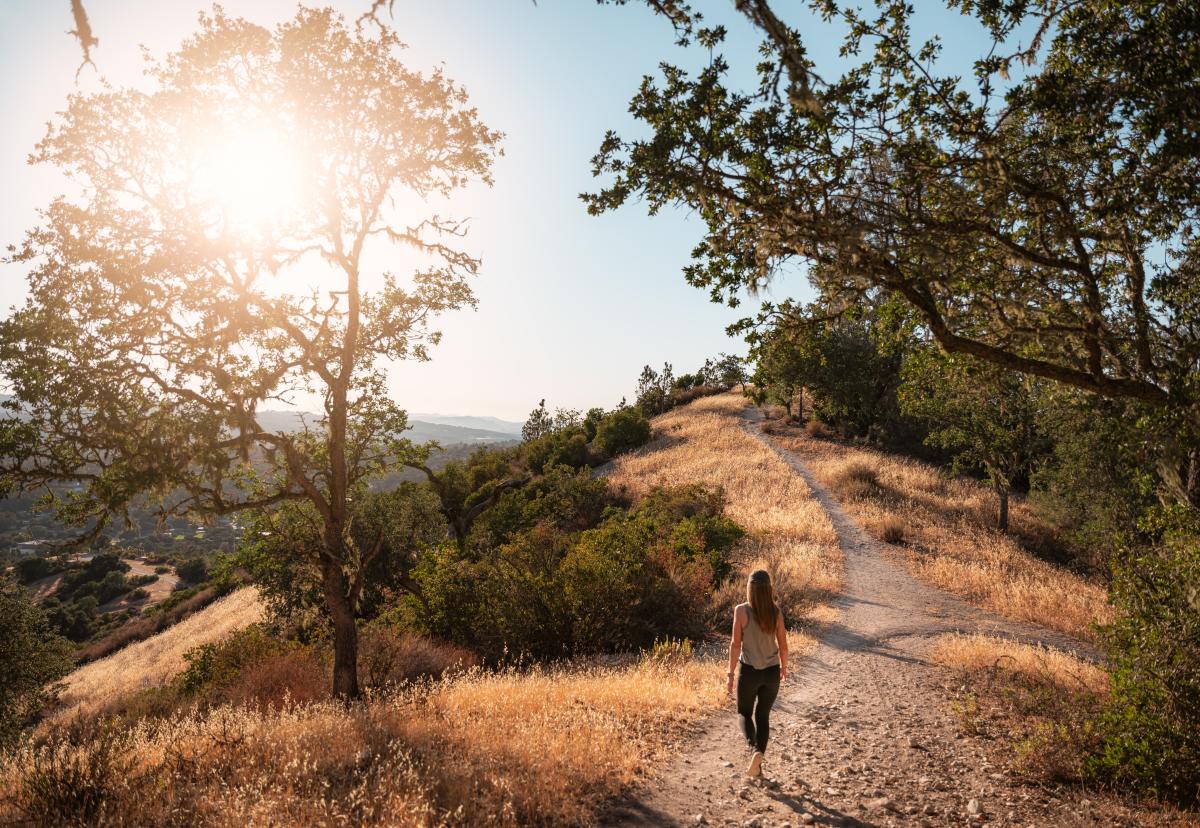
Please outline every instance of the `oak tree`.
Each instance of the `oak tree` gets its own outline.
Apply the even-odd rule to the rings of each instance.
[[[58,166],[73,182],[72,195],[55,199],[12,257],[29,268],[29,298],[0,327],[0,353],[5,381],[15,396],[0,429],[3,482],[9,489],[49,490],[60,517],[95,533],[143,497],[164,517],[188,514],[206,517],[297,503],[318,522],[320,540],[309,549],[333,627],[335,695],[358,695],[355,602],[383,542],[357,534],[355,506],[370,481],[412,456],[404,412],[388,398],[384,370],[389,360],[426,359],[440,335],[429,326],[436,314],[474,303],[468,280],[480,262],[457,246],[464,225],[438,216],[420,217],[424,198],[444,199],[471,180],[487,181],[500,136],[482,123],[463,90],[438,71],[423,76],[400,62],[398,37],[384,26],[355,28],[331,11],[306,9],[271,31],[215,9],[175,53],[148,63],[146,86],[73,96],[34,152],[33,161]],[[262,406],[319,399],[321,413],[290,428],[263,421]],[[419,261],[410,275],[378,269],[368,252],[375,246],[408,248]],[[79,485],[64,496],[53,485],[65,481]]]
[[[1200,506],[1200,292],[1196,288],[1200,254],[1200,141],[1194,127],[1200,112],[1200,8],[1193,4],[1048,0],[1020,3],[968,0],[945,12],[975,23],[982,43],[967,73],[942,58],[943,42],[916,38],[912,3],[880,0],[868,11],[820,0],[808,30],[788,21],[770,0],[747,0],[734,5],[764,38],[755,88],[735,89],[721,47],[724,29],[705,26],[685,3],[650,2],[671,20],[681,40],[707,49],[712,57],[697,72],[664,62],[658,77],[646,76],[630,109],[650,130],[644,139],[607,134],[593,163],[604,188],[583,197],[594,214],[642,197],[651,212],[673,203],[693,208],[707,226],[685,278],[720,299],[736,301],[739,289],[761,287],[784,268],[803,264],[829,308],[848,307],[886,295],[900,297],[919,312],[924,327],[944,350],[1105,396],[1139,401],[1157,410],[1173,440],[1165,446],[1161,479],[1179,498]],[[823,36],[818,16],[843,38],[844,71],[815,64],[805,44]]]

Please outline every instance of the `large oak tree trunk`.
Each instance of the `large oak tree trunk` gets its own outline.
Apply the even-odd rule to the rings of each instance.
[[[334,659],[332,692],[335,698],[352,701],[360,696],[357,668],[357,629],[354,613],[347,596],[345,580],[339,564],[328,555],[322,563],[323,588],[326,604],[333,626],[333,639]]]

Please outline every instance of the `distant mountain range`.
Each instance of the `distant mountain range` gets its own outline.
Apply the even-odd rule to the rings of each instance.
[[[489,416],[446,415],[410,412],[410,417],[425,423],[454,426],[472,429],[480,429],[509,435],[514,439],[519,438],[523,427],[523,422],[508,421]]]
[[[522,424],[491,417],[422,414],[412,416],[409,421],[411,428],[405,436],[417,443],[435,441],[445,446],[456,444],[490,444],[510,442],[520,439]],[[258,421],[267,431],[299,431],[305,421],[315,422],[317,415],[311,413],[275,410],[264,410],[257,413]],[[0,395],[0,401],[10,399],[10,395]]]
[[[420,419],[414,417],[409,420],[410,430],[404,435],[416,443],[435,441],[443,445],[460,444],[488,444],[508,442],[520,439],[521,425],[490,417],[419,415]],[[315,415],[307,413],[271,410],[257,412],[258,422],[268,431],[291,431],[300,430],[305,419],[311,422],[316,419]]]

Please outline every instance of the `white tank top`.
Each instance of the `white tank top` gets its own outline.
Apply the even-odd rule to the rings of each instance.
[[[742,632],[742,647],[740,660],[756,669],[763,669],[780,664],[780,658],[777,638],[774,629],[769,632],[763,630],[756,620],[753,609],[749,603],[740,605],[746,609],[747,621]]]

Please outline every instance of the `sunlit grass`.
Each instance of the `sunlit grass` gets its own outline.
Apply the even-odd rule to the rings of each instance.
[[[979,634],[948,634],[939,637],[931,647],[930,656],[936,663],[969,672],[992,670],[1021,675],[1030,680],[1052,685],[1069,692],[1085,691],[1099,695],[1108,692],[1109,675],[1102,669],[1067,652],[1049,647],[1032,645],[1001,638]]]
[[[122,696],[138,690],[163,684],[185,668],[184,655],[189,649],[218,640],[230,633],[261,620],[265,611],[256,589],[244,588],[232,593],[170,628],[145,640],[131,644],[111,655],[80,667],[66,678],[66,687],[61,697],[62,707],[56,718],[85,715]]]
[[[462,825],[589,824],[607,797],[644,774],[647,760],[662,753],[692,719],[722,702],[723,672],[718,661],[697,659],[664,665],[643,662],[621,667],[490,673],[475,671],[352,706],[326,702],[267,710],[231,707],[165,720],[145,720],[128,732],[102,735],[78,745],[30,747],[0,760],[0,787],[13,797],[0,802],[0,820],[17,821],[54,798],[76,803],[94,791],[106,802],[103,821],[114,824],[173,825],[186,813],[188,823],[213,826],[278,825]],[[65,770],[73,766],[90,768],[83,780]]]
[[[609,479],[637,496],[655,487],[695,482],[723,489],[727,514],[751,535],[739,550],[737,575],[719,589],[718,602],[722,607],[744,600],[744,580],[748,570],[762,566],[771,570],[784,608],[823,603],[840,590],[842,559],[835,532],[825,512],[801,478],[767,447],[745,431],[741,414],[747,403],[739,394],[725,394],[701,399],[654,419],[656,439],[643,449],[617,459]]]
[[[1112,616],[1105,588],[1100,584],[1041,559],[1023,547],[1019,537],[1044,538],[1051,534],[1024,502],[1015,498],[1010,507],[1011,535],[995,531],[996,495],[975,480],[946,478],[932,465],[868,449],[814,439],[795,430],[777,431],[773,438],[781,446],[797,453],[846,508],[869,531],[893,536],[908,568],[920,578],[1006,617],[1036,623],[1088,641],[1095,640],[1094,624],[1108,622]]]
[[[620,655],[575,664],[492,671],[476,669],[380,695],[354,705],[323,702],[266,707],[225,706],[142,720],[117,734],[102,729],[88,736],[87,716],[122,695],[168,680],[183,667],[183,652],[262,618],[262,604],[254,590],[241,590],[162,634],[81,669],[70,677],[66,700],[78,736],[70,743],[56,743],[52,734],[66,721],[60,717],[41,729],[42,741],[0,760],[0,788],[13,793],[0,802],[0,820],[41,819],[37,808],[77,806],[93,792],[106,810],[92,821],[172,826],[184,813],[190,823],[216,826],[281,825],[589,825],[612,797],[653,772],[697,721],[726,703],[722,638],[686,657],[671,654],[663,661]],[[720,610],[742,599],[747,568],[766,565],[774,572],[782,603],[810,622],[828,620],[830,609],[822,602],[839,587],[841,560],[834,531],[802,479],[743,428],[741,398],[729,395],[699,401],[655,420],[656,441],[616,462],[610,481],[636,497],[658,485],[699,483],[724,489],[730,516],[750,532],[737,551],[737,572],[713,597]],[[799,655],[815,646],[812,636],[796,628],[788,633],[792,652]]]

